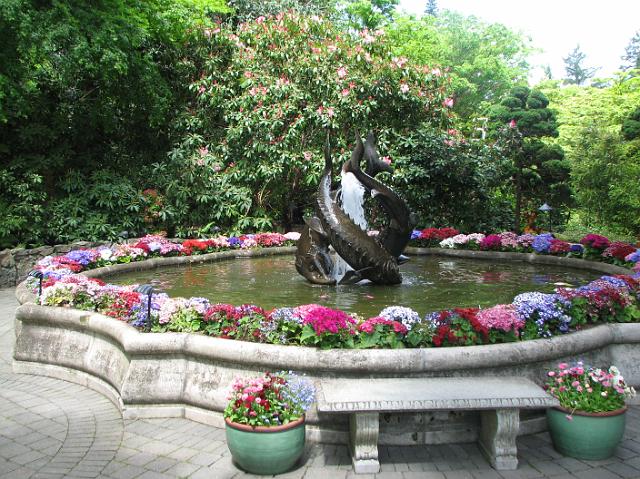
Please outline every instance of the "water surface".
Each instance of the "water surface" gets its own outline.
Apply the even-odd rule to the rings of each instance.
[[[188,266],[162,268],[118,275],[109,280],[118,284],[149,283],[172,296],[204,296],[214,303],[221,302],[239,305],[247,303],[256,304],[266,309],[310,303],[316,303],[367,316],[377,315],[387,305],[401,305],[413,308],[422,315],[431,311],[455,307],[485,307],[500,303],[510,303],[515,295],[528,291],[552,292],[558,283],[570,285],[581,285],[599,277],[599,273],[547,265],[534,265],[522,262],[500,262],[431,256],[413,256],[411,261],[401,266],[404,281],[401,285],[387,286],[361,283],[356,285],[323,286],[310,284],[295,271],[293,255],[236,259]]]

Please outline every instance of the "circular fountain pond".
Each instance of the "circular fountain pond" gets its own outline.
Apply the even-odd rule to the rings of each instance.
[[[108,279],[118,284],[149,283],[173,297],[205,297],[214,303],[255,304],[267,309],[311,303],[316,303],[369,317],[377,315],[384,307],[391,305],[408,306],[422,314],[432,311],[454,307],[485,307],[500,303],[510,303],[515,295],[529,291],[552,292],[557,286],[572,286],[584,284],[600,276],[597,272],[558,265],[548,265],[455,258],[436,256],[413,256],[409,262],[402,266],[403,283],[395,286],[383,286],[367,283],[353,285],[323,286],[310,284],[295,271],[293,256],[267,256],[192,265],[178,268],[167,267],[121,274]]]

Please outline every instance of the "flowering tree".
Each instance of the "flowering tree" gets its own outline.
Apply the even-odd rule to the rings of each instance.
[[[425,121],[443,127],[449,122],[451,101],[447,101],[447,80],[440,69],[414,66],[404,58],[391,56],[382,31],[364,31],[352,34],[341,31],[329,22],[317,16],[307,17],[288,12],[242,24],[233,32],[223,26],[203,33],[209,38],[207,60],[198,79],[192,85],[194,100],[181,126],[187,134],[171,155],[178,160],[172,168],[178,171],[189,169],[198,177],[198,190],[190,196],[201,196],[202,202],[191,205],[192,222],[215,220],[219,223],[247,228],[267,227],[274,221],[299,222],[303,208],[310,204],[322,167],[322,147],[326,129],[330,129],[337,162],[348,153],[355,129],[364,133],[367,129],[401,132]],[[243,192],[234,198],[232,191]]]

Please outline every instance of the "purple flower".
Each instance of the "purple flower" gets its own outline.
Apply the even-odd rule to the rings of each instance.
[[[538,254],[544,253],[548,253],[551,245],[551,241],[554,239],[553,235],[549,233],[547,233],[536,236],[531,245],[535,252],[540,253]]]
[[[413,240],[416,239],[420,237],[421,231],[419,230],[413,230],[411,234],[411,238],[409,239]]]
[[[94,262],[97,256],[96,250],[84,250],[80,249],[82,250],[77,250],[71,251],[64,255],[67,259],[77,262],[84,266],[88,265],[89,263]]]
[[[580,254],[582,254],[584,250],[583,246],[579,244],[571,244],[570,247],[570,252]]]
[[[228,239],[228,243],[230,247],[240,247],[241,245],[241,240],[237,237],[233,236],[235,237],[231,237]]]
[[[625,261],[630,262],[636,263],[640,262],[640,249],[637,249],[635,252],[631,253],[625,257]]]
[[[569,302],[558,294],[548,294],[537,292],[528,292],[516,296],[513,302],[518,316],[522,321],[534,320],[537,326],[539,337],[548,337],[552,335],[551,329],[557,322],[557,327],[560,332],[565,333],[569,331],[569,325],[572,319],[564,313],[563,305]]]

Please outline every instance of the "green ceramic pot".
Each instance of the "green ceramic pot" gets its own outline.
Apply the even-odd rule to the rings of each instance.
[[[304,451],[305,439],[305,424],[304,417],[285,425],[269,427],[255,427],[234,423],[225,417],[227,443],[234,462],[238,467],[253,474],[268,475],[280,474],[289,470],[294,466]]]
[[[613,411],[601,413],[588,413],[574,410],[573,414],[568,410],[559,407],[547,409],[547,420],[552,441],[555,449],[564,455],[580,459],[593,460],[605,459],[613,455],[618,444],[623,437],[627,407]]]

